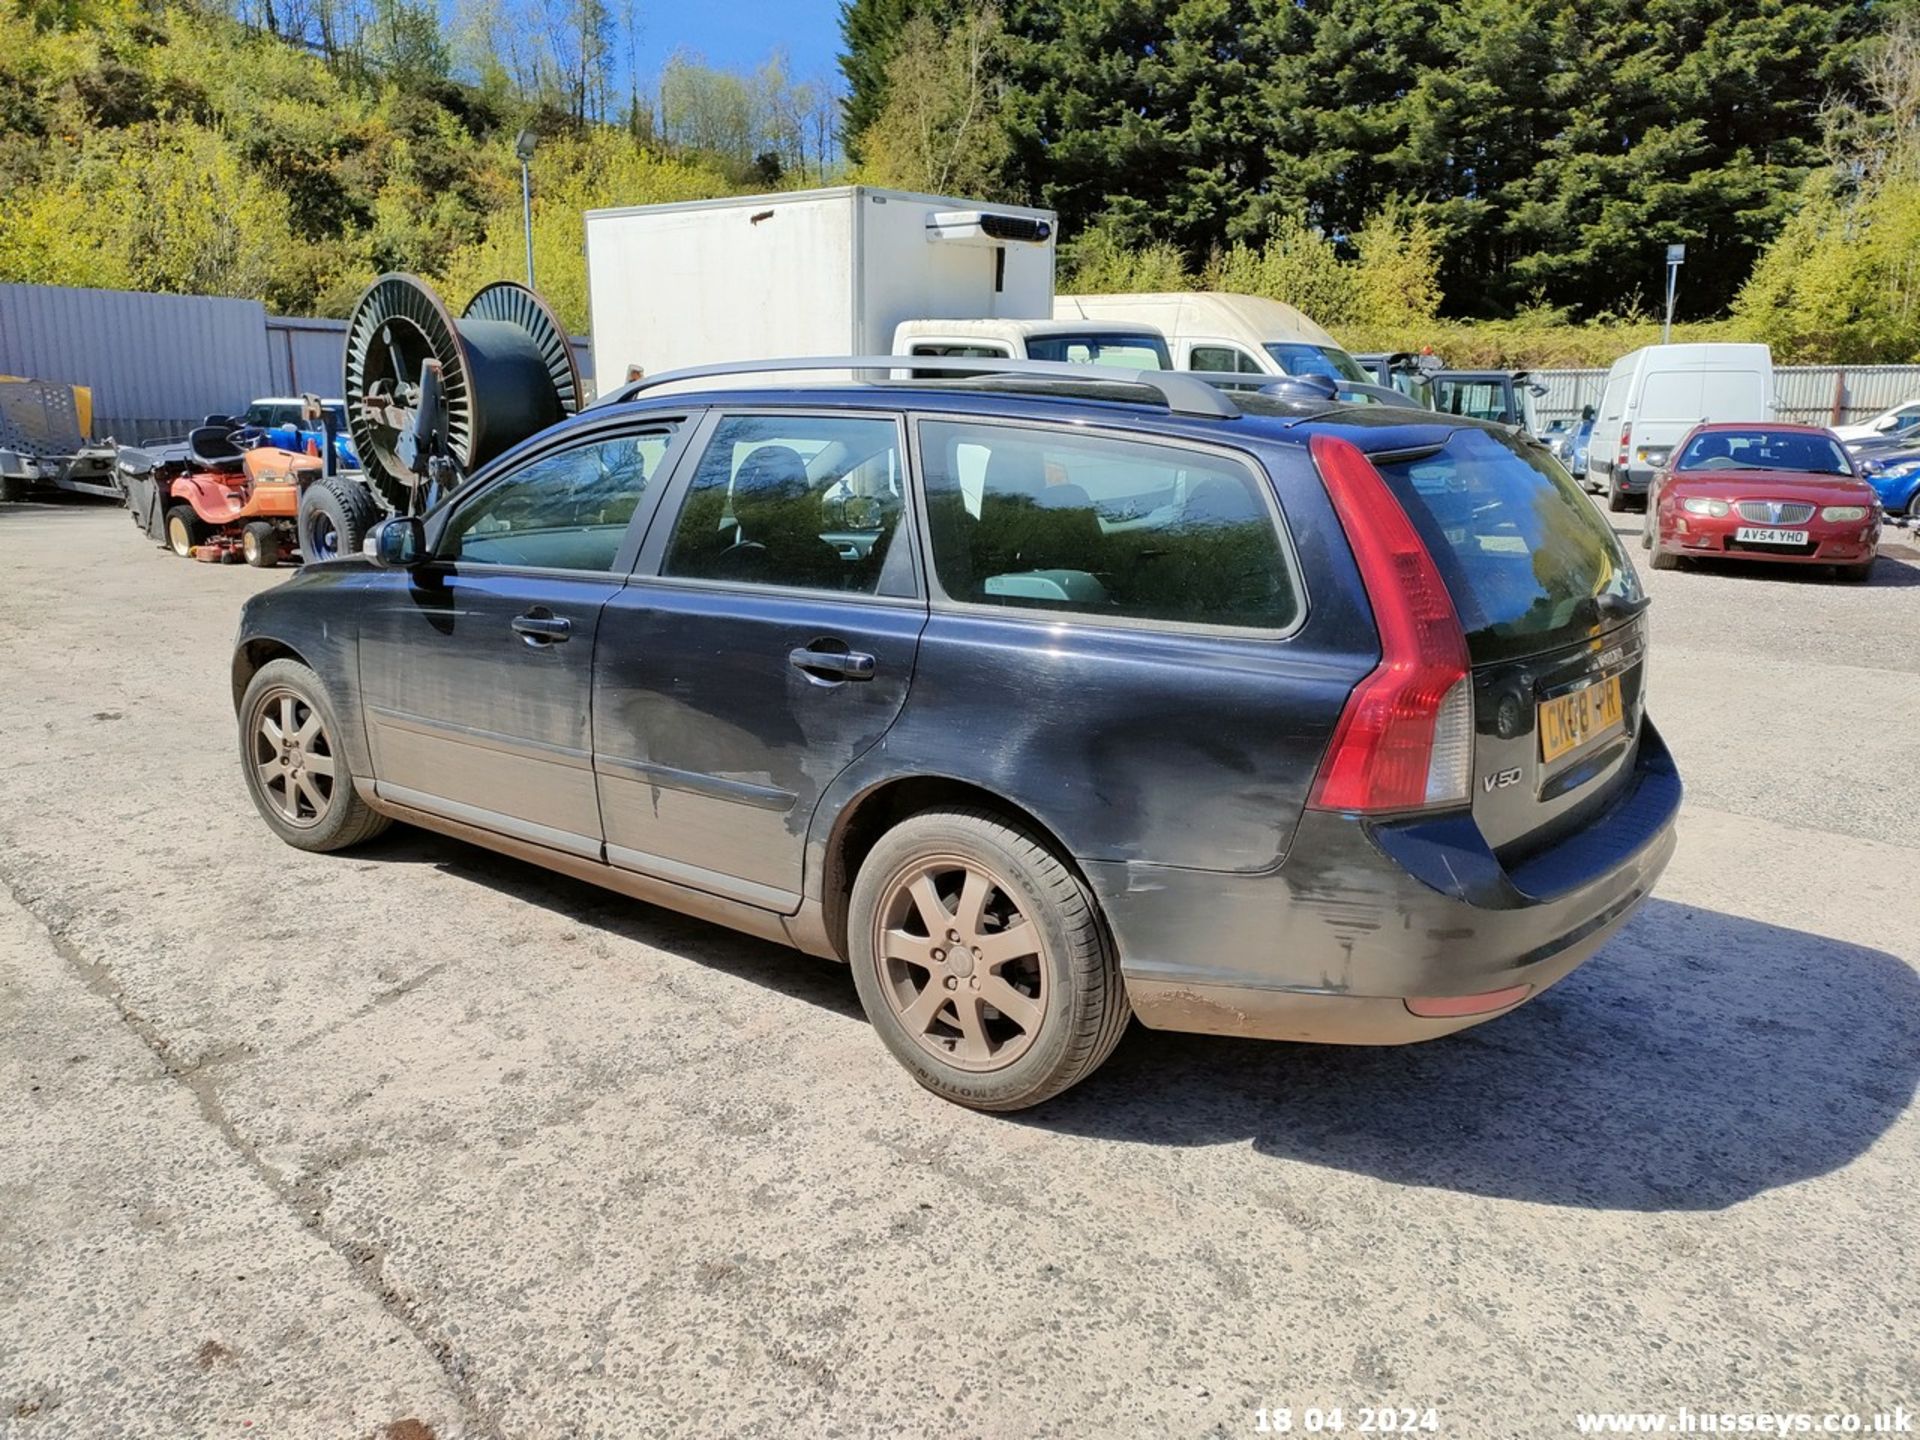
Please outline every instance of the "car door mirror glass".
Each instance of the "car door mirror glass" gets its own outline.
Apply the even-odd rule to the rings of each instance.
[[[404,569],[417,565],[426,556],[422,522],[415,516],[398,516],[379,522],[369,534],[365,543],[365,553],[382,569]]]

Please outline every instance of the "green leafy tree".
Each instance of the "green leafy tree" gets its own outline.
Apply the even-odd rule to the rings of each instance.
[[[1007,156],[1006,132],[1001,122],[1005,91],[1000,75],[1003,39],[999,12],[988,4],[969,11],[944,32],[928,16],[915,17],[905,28],[889,62],[886,101],[875,123],[860,137],[861,179],[874,183],[927,192],[997,198],[1005,188],[1002,172]]]

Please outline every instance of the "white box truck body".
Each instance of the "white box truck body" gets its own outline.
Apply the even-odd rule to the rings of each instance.
[[[635,371],[649,375],[700,364],[806,356],[891,354],[897,327],[909,319],[1052,320],[1055,216],[1050,211],[855,186],[830,189],[588,212],[585,224],[593,360],[600,393],[610,393]]]
[[[1695,343],[1648,346],[1629,353],[1611,367],[1597,412],[1588,452],[1589,482],[1602,486],[1613,510],[1624,509],[1630,498],[1644,500],[1652,475],[1680,439],[1697,424],[1708,422],[1764,422],[1774,419],[1773,361],[1764,344]]]

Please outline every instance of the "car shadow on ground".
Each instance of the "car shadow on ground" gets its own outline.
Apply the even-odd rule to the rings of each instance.
[[[1644,1211],[1717,1209],[1843,1166],[1864,1152],[1911,1106],[1920,1076],[1920,974],[1893,954],[1655,898],[1597,958],[1534,1003],[1487,1025],[1423,1045],[1383,1049],[1284,1044],[1154,1032],[1135,1024],[1108,1064],[1072,1092],[1006,1122],[1129,1143],[1170,1146],[1252,1143],[1255,1152],[1403,1184],[1566,1206]],[[430,866],[626,940],[648,945],[846,1017],[862,1016],[846,967],[615,894],[461,842],[400,826],[358,855],[388,864]],[[874,1084],[896,1082],[876,1042]]]
[[[1654,899],[1597,958],[1535,1002],[1482,1027],[1427,1044],[1385,1049],[1269,1044],[1133,1029],[1108,1066],[1076,1090],[1019,1120],[1040,1128],[1154,1145],[1206,1145],[1250,1141],[1259,1153],[1404,1184],[1565,1206],[1639,1211],[1719,1209],[1845,1165],[1868,1149],[1911,1105],[1920,1073],[1920,975],[1896,956],[1834,939]]]
[[[353,851],[353,859],[399,865],[423,865],[474,883],[625,940],[647,945],[848,1017],[864,1019],[847,967],[622,895],[465,842],[401,825],[371,844]]]

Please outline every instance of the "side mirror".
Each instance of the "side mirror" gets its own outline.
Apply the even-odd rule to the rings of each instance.
[[[363,553],[381,569],[408,569],[420,564],[425,558],[424,528],[420,519],[412,516],[396,516],[375,524],[364,542]]]
[[[1890,433],[1901,427],[1901,417],[1895,416],[1889,416],[1876,423],[1874,428],[1880,433]]]

